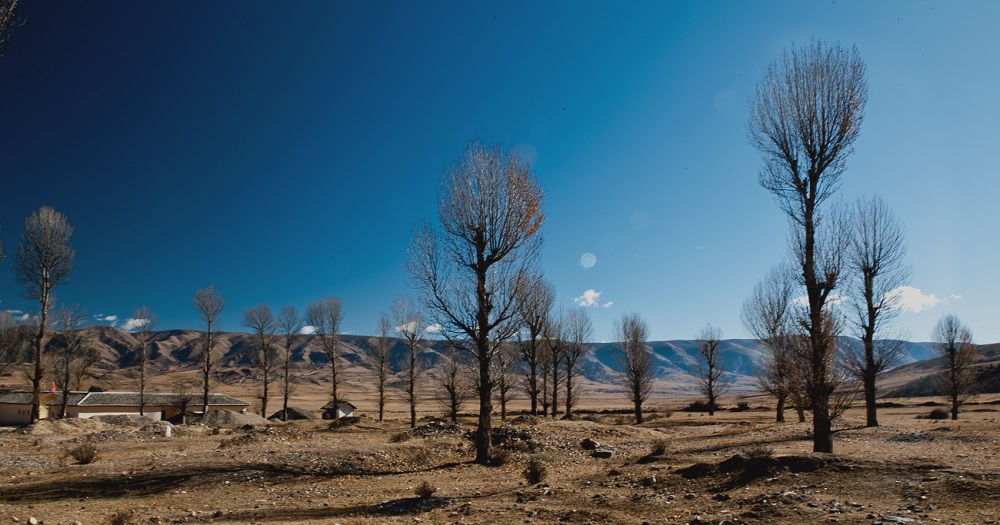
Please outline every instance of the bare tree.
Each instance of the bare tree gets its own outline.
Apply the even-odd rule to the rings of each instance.
[[[719,399],[728,389],[729,384],[724,375],[723,361],[719,347],[721,343],[722,333],[720,329],[709,324],[702,328],[697,336],[696,343],[701,360],[698,365],[698,380],[701,393],[707,399],[709,415],[713,417]]]
[[[951,403],[951,419],[957,421],[960,407],[972,397],[975,380],[975,371],[973,367],[979,350],[973,343],[973,335],[970,329],[962,323],[957,316],[949,314],[940,319],[933,330],[934,348],[941,356],[945,368],[938,378],[938,387],[947,397]]]
[[[17,282],[25,287],[25,298],[37,302],[39,306],[36,329],[32,344],[33,348],[32,363],[33,372],[29,373],[32,384],[32,403],[30,421],[35,422],[39,417],[41,385],[44,373],[43,352],[46,341],[49,311],[55,302],[53,292],[56,287],[68,281],[68,275],[72,269],[75,253],[69,244],[74,230],[68,223],[65,216],[47,205],[26,217],[23,235],[15,253],[15,269]]]
[[[440,384],[445,394],[441,401],[448,410],[449,418],[452,423],[457,423],[458,414],[461,408],[469,398],[473,392],[472,382],[467,376],[470,366],[455,347],[449,346],[440,356]]]
[[[307,307],[307,323],[313,327],[315,335],[319,341],[323,351],[330,360],[332,388],[331,392],[334,418],[339,418],[340,398],[338,394],[340,379],[338,374],[339,344],[339,334],[342,317],[341,309],[342,303],[340,299],[335,297],[328,297],[319,299]]]
[[[211,375],[215,365],[213,353],[217,337],[219,317],[225,306],[225,302],[219,292],[215,289],[213,284],[206,288],[196,290],[193,300],[195,309],[201,318],[205,328],[204,338],[200,349],[201,355],[201,366],[203,393],[203,414],[207,414],[209,405],[209,395]]]
[[[0,57],[8,46],[11,33],[13,29],[19,25],[18,21],[14,14],[20,0],[0,0]],[[2,246],[0,246],[0,253],[2,253]]]
[[[415,232],[409,251],[408,270],[423,293],[423,302],[450,339],[469,341],[468,348],[478,365],[479,418],[475,436],[477,464],[489,464],[492,459],[491,429],[492,423],[492,362],[505,337],[496,330],[511,325],[510,321],[517,315],[517,298],[532,272],[541,243],[540,228],[544,218],[542,210],[542,191],[532,171],[515,153],[497,146],[473,142],[456,162],[445,170],[439,204],[440,230],[432,230],[425,224]]]
[[[369,361],[376,373],[378,397],[378,420],[382,421],[384,417],[384,411],[386,399],[386,387],[391,372],[390,367],[390,353],[392,346],[389,336],[391,324],[387,315],[383,313],[379,319],[376,335],[369,339],[368,352]]]
[[[555,313],[551,315],[543,330],[544,351],[547,355],[542,360],[544,369],[549,372],[548,377],[544,382],[548,388],[549,398],[545,400],[551,409],[550,414],[553,418],[557,417],[559,409],[559,392],[564,382],[564,376],[559,374],[565,360],[567,347],[564,337],[564,322],[566,315],[565,311],[561,306]]]
[[[295,388],[291,375],[295,343],[303,337],[301,333],[302,327],[302,319],[293,305],[284,305],[279,313],[278,324],[280,329],[284,336],[284,349],[281,366],[282,378],[282,421],[287,421],[288,413],[288,401]]]
[[[614,336],[619,342],[622,351],[616,358],[621,375],[621,379],[626,389],[627,394],[634,407],[634,411],[637,425],[643,423],[642,405],[650,396],[653,386],[653,362],[651,352],[646,344],[648,336],[648,328],[645,320],[635,313],[627,313],[614,323]]]
[[[148,306],[142,306],[134,311],[131,321],[133,327],[134,343],[132,350],[139,369],[139,393],[140,415],[144,415],[145,404],[146,375],[151,352],[150,345],[152,333],[157,321],[156,316]]]
[[[886,325],[896,318],[899,312],[897,290],[908,282],[910,271],[904,260],[906,249],[902,223],[896,218],[888,204],[878,197],[860,198],[851,209],[851,241],[847,258],[853,308],[855,333],[861,344],[848,347],[850,351],[846,352],[846,362],[852,373],[863,385],[866,405],[866,427],[878,426],[876,399],[876,380],[883,373],[898,363],[904,349],[904,336],[898,333],[889,338]]]
[[[518,309],[521,322],[525,330],[518,331],[518,345],[520,349],[521,357],[527,365],[526,390],[530,400],[530,414],[538,415],[539,394],[545,394],[545,390],[540,387],[540,381],[545,382],[545,373],[539,378],[539,363],[544,351],[542,338],[545,327],[548,322],[555,298],[555,291],[553,285],[537,275],[530,277],[526,286],[522,288],[518,298]]]
[[[782,60],[770,66],[754,97],[748,124],[748,138],[760,153],[764,164],[759,176],[759,183],[774,195],[778,205],[791,219],[801,281],[806,291],[807,313],[803,320],[809,337],[809,377],[811,404],[813,411],[813,451],[829,453],[833,451],[832,428],[829,402],[833,389],[827,382],[831,354],[836,352],[824,330],[824,313],[831,294],[838,284],[839,270],[817,262],[817,229],[821,221],[820,207],[837,189],[853,144],[859,133],[867,96],[865,66],[856,48],[847,50],[838,45],[825,45],[819,40],[785,53]]]
[[[70,393],[74,388],[79,389],[83,377],[91,366],[98,361],[97,350],[91,333],[86,330],[85,325],[87,317],[87,311],[78,305],[72,307],[63,305],[54,312],[56,327],[59,331],[49,344],[54,347],[55,353],[53,370],[56,381],[61,388],[62,399],[57,417],[62,418],[66,417],[66,410]]]
[[[790,266],[782,265],[771,270],[765,278],[756,284],[750,296],[743,304],[741,317],[744,325],[766,354],[755,369],[758,386],[764,391],[776,398],[776,422],[784,422],[784,412],[786,401],[791,401],[796,407],[800,423],[805,421],[804,408],[808,402],[803,383],[801,361],[797,359],[792,346],[795,328],[792,304],[794,284]]]
[[[428,326],[423,315],[409,298],[399,297],[393,302],[392,311],[396,334],[407,346],[403,385],[406,392],[410,413],[410,428],[416,428],[416,409],[418,400],[417,389],[418,376],[421,368],[419,349],[420,342],[427,330]]]
[[[253,331],[255,338],[255,346],[249,355],[251,362],[258,372],[262,382],[261,405],[261,416],[266,418],[269,393],[269,386],[279,354],[274,347],[278,326],[278,321],[268,305],[263,303],[243,309],[241,324]]]
[[[10,366],[24,362],[26,357],[28,345],[31,336],[30,327],[18,323],[9,311],[0,311],[0,375],[3,375]]]
[[[592,335],[593,330],[591,321],[586,311],[580,307],[568,312],[564,318],[563,334],[565,341],[565,378],[566,392],[565,407],[567,416],[572,414],[574,406],[577,400],[578,394],[574,387],[574,380],[580,372],[579,367],[579,359],[585,356],[589,350],[588,343]]]

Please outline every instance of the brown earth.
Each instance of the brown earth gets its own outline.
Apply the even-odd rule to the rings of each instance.
[[[866,523],[1000,523],[1000,406],[985,399],[968,406],[958,422],[918,418],[930,412],[926,399],[910,399],[880,411],[881,428],[864,428],[861,409],[850,410],[836,425],[835,454],[812,454],[808,423],[775,424],[768,408],[719,412],[713,417],[699,413],[657,411],[646,424],[634,425],[625,414],[582,414],[577,419],[556,421],[526,416],[512,418],[496,432],[497,450],[507,457],[501,466],[472,465],[473,445],[462,435],[473,428],[473,418],[462,419],[458,428],[421,421],[422,427],[411,433],[393,408],[393,419],[381,423],[364,416],[331,429],[324,420],[226,428],[191,425],[173,427],[173,437],[164,437],[162,423],[115,421],[120,425],[84,420],[45,421],[24,429],[0,429],[0,523],[28,523],[31,518],[48,524],[259,523],[345,524],[406,523]],[[548,473],[543,482],[529,485],[522,474],[531,458],[538,458]],[[95,445],[98,456],[93,463],[79,464],[66,453],[83,445]],[[588,439],[613,452],[611,459],[597,459],[581,444]],[[426,482],[435,491],[420,499],[416,490]],[[660,444],[663,454],[650,455]]]

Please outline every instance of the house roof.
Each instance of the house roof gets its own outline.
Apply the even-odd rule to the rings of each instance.
[[[338,407],[341,410],[345,412],[349,412],[357,409],[357,407],[350,403],[351,402],[341,401]],[[328,403],[321,407],[321,410],[328,410],[334,408],[333,401],[328,402]]]
[[[99,406],[136,407],[140,405],[138,392],[70,392],[67,402],[67,406]],[[179,405],[183,394],[172,393],[146,392],[144,396],[145,405]],[[219,393],[209,393],[209,405],[244,406],[249,406],[249,403],[228,395]],[[32,392],[12,392],[0,397],[0,404],[30,404],[32,400]],[[203,394],[185,394],[189,405],[194,406],[205,404]],[[61,404],[62,398],[61,393],[45,404],[51,406]]]

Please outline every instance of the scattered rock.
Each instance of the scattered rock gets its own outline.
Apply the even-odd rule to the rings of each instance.
[[[590,438],[586,438],[581,441],[580,446],[585,450],[591,451],[599,448],[600,444],[592,439]]]
[[[591,454],[592,457],[600,459],[611,459],[614,453],[613,450],[605,448],[597,448],[592,451]]]

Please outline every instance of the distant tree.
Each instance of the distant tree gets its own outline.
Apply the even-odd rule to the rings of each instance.
[[[774,195],[778,205],[790,218],[800,281],[806,292],[807,310],[801,321],[809,337],[808,378],[813,419],[813,452],[833,452],[830,398],[835,389],[828,381],[829,369],[837,350],[827,332],[828,302],[839,281],[840,269],[837,251],[822,252],[817,247],[817,233],[822,221],[821,206],[836,190],[859,131],[867,96],[865,65],[855,47],[847,51],[839,45],[825,45],[818,40],[785,53],[782,60],[770,66],[751,103],[748,131],[750,141],[760,153],[764,164],[759,176],[759,183]]]
[[[517,300],[519,314],[524,330],[518,332],[518,345],[520,349],[521,357],[527,365],[526,389],[530,402],[530,410],[532,415],[538,415],[539,394],[546,395],[545,388],[541,388],[540,381],[545,382],[546,373],[539,376],[539,363],[543,359],[544,345],[542,338],[546,326],[548,322],[555,298],[555,291],[553,285],[538,275],[528,277],[527,285],[522,288]]]
[[[203,396],[203,414],[208,414],[210,385],[211,375],[215,365],[213,353],[215,347],[218,329],[219,317],[225,306],[225,302],[220,293],[215,289],[213,284],[206,288],[196,290],[193,301],[195,309],[201,318],[205,328],[204,338],[200,349]]]
[[[332,388],[331,395],[334,408],[333,412],[334,418],[338,419],[339,413],[336,408],[340,406],[340,398],[338,394],[338,389],[341,379],[338,374],[339,344],[339,334],[342,318],[341,307],[342,303],[340,299],[335,297],[328,297],[319,299],[307,307],[307,323],[312,326],[316,337],[319,341],[323,351],[330,360]]]
[[[18,323],[9,311],[0,311],[0,375],[4,374],[10,366],[23,363],[25,361],[31,335],[30,327]]]
[[[847,257],[847,267],[851,289],[855,333],[861,345],[851,345],[845,356],[852,375],[864,386],[866,410],[866,427],[878,426],[876,399],[876,380],[883,373],[897,364],[903,354],[905,337],[899,333],[890,338],[886,332],[887,326],[899,313],[897,290],[908,282],[910,271],[904,260],[906,249],[902,223],[896,218],[888,204],[878,197],[859,199],[851,209],[851,242]]]
[[[190,406],[194,401],[195,397],[191,390],[191,385],[186,381],[182,381],[177,384],[177,391],[175,399],[179,412],[180,425],[184,425],[187,424],[187,416]]]
[[[627,313],[614,323],[614,337],[619,341],[621,352],[616,359],[627,394],[634,407],[634,412],[637,424],[643,423],[642,405],[650,396],[653,386],[653,364],[651,352],[646,345],[648,337],[648,328],[646,322],[637,313]]]
[[[281,419],[287,422],[288,401],[295,389],[291,374],[293,359],[293,353],[296,342],[302,338],[302,319],[293,305],[284,305],[279,313],[278,324],[280,329],[284,336],[284,351],[281,356],[282,388],[282,412]]]
[[[418,401],[417,386],[421,366],[419,345],[428,327],[423,315],[409,298],[399,297],[393,302],[392,313],[397,337],[403,341],[407,347],[403,384],[407,397],[410,413],[410,428],[416,428],[416,409]]]
[[[376,374],[378,397],[378,420],[382,421],[384,417],[384,411],[386,400],[386,389],[390,373],[390,353],[392,346],[389,336],[391,325],[388,315],[384,313],[380,316],[375,336],[369,339],[368,352],[369,361]]]
[[[951,420],[958,420],[959,408],[969,400],[974,392],[975,375],[974,366],[978,351],[977,347],[973,343],[973,335],[970,329],[962,323],[957,316],[949,314],[940,319],[933,330],[934,348],[940,355],[944,366],[944,371],[939,375],[938,382],[939,389],[946,395],[951,404]]]
[[[519,360],[520,354],[520,349],[514,344],[504,344],[501,347],[494,361],[496,391],[501,409],[501,421],[507,420],[507,405],[514,398],[515,374],[515,368]]]
[[[151,352],[150,345],[152,333],[157,321],[156,316],[148,306],[142,306],[134,311],[131,321],[134,340],[132,348],[133,354],[137,362],[139,370],[139,393],[140,415],[144,415],[145,403],[146,375]]]
[[[567,349],[564,333],[565,329],[565,320],[566,314],[564,309],[560,307],[550,317],[543,330],[544,351],[547,355],[541,360],[543,368],[550,372],[546,381],[549,393],[548,403],[551,417],[557,417],[559,408],[559,391],[564,383],[564,377],[560,372],[564,365]]]
[[[548,350],[550,345],[548,341],[544,338],[537,354],[538,364],[538,374],[539,402],[541,409],[541,414],[546,417],[549,413],[550,402],[549,397],[550,390],[548,386],[549,380],[553,366],[558,366],[558,363],[553,363],[551,354]]]
[[[274,347],[278,326],[278,320],[268,305],[263,303],[243,309],[241,324],[252,331],[255,338],[254,348],[249,355],[251,363],[257,371],[262,382],[261,405],[261,416],[266,418],[269,393],[269,386],[278,358],[278,352]]]
[[[35,422],[39,418],[41,385],[44,374],[43,353],[46,341],[49,311],[55,302],[53,290],[59,285],[68,281],[68,275],[72,269],[75,253],[69,244],[74,230],[68,223],[65,216],[48,206],[44,206],[25,219],[23,235],[15,255],[15,270],[17,282],[25,287],[25,298],[37,302],[39,307],[35,334],[32,342],[33,350],[32,360],[33,371],[29,373],[32,384],[32,402],[30,421]]]
[[[566,396],[565,405],[567,417],[572,413],[578,396],[574,386],[574,380],[580,372],[579,367],[579,359],[585,356],[589,350],[588,344],[593,332],[591,321],[586,311],[580,307],[568,312],[563,320],[563,335],[565,339],[565,355],[564,353]]]
[[[709,324],[700,330],[696,340],[700,359],[698,366],[698,375],[699,389],[708,402],[709,415],[713,416],[720,397],[725,394],[728,389],[728,384],[724,375],[724,366],[719,346],[721,342],[722,334],[720,329]]]
[[[93,335],[85,327],[88,312],[78,305],[71,307],[63,305],[54,312],[56,327],[59,331],[50,343],[55,352],[53,369],[62,397],[57,417],[65,418],[70,391],[80,389],[82,381],[88,370],[99,358]]]
[[[440,384],[444,393],[442,402],[448,411],[450,421],[456,424],[459,411],[472,394],[472,382],[467,376],[470,366],[463,358],[463,356],[455,347],[449,346],[441,355],[439,364],[440,376]]]
[[[542,207],[542,191],[532,171],[514,152],[497,146],[473,142],[456,162],[445,171],[439,203],[440,230],[431,230],[426,224],[415,232],[409,252],[408,270],[423,293],[424,304],[451,339],[469,341],[468,347],[478,366],[479,421],[475,432],[476,464],[490,464],[492,459],[491,429],[492,425],[492,363],[505,338],[496,333],[497,329],[508,325],[517,314],[517,298],[533,269],[541,243],[540,228],[544,218]]]

